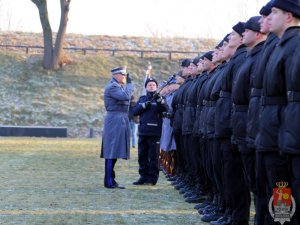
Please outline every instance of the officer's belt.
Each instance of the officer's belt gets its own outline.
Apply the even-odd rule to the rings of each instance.
[[[300,102],[300,92],[290,91],[287,92],[288,101],[291,102]]]
[[[251,97],[261,97],[262,89],[252,88],[251,91]]]
[[[189,103],[191,102],[188,103],[184,106],[189,107],[196,107],[197,106],[196,103]]]
[[[231,98],[231,93],[230,92],[226,92],[221,90],[220,93],[220,98]]]
[[[125,101],[116,101],[116,104],[121,105],[129,105],[129,101],[127,100]]]
[[[286,105],[287,103],[287,98],[283,97],[273,96],[272,97],[268,96],[262,96],[261,99],[261,104],[262,106],[269,105]]]
[[[176,107],[177,109],[181,109],[185,106],[182,104],[177,104]]]
[[[248,110],[248,105],[239,105],[233,104],[233,110],[236,112],[247,112]]]

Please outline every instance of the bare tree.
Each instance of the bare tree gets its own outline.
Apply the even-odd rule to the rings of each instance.
[[[71,0],[60,0],[61,12],[61,16],[59,28],[57,33],[55,43],[53,47],[52,31],[51,26],[49,21],[47,5],[47,0],[31,0],[37,7],[39,11],[40,19],[43,31],[44,43],[44,49],[43,68],[50,70],[54,70],[59,68],[60,60],[63,48],[63,43],[66,31],[68,19],[69,8]]]

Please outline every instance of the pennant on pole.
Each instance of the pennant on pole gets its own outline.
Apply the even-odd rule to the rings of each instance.
[[[146,87],[145,89],[144,85],[147,79],[149,79],[151,77],[152,67],[151,63],[149,60],[148,65],[145,76],[144,82],[142,87],[143,87],[142,91],[142,95],[145,95],[146,93]]]

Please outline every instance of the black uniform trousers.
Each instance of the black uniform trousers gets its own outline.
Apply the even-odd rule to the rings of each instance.
[[[267,198],[267,188],[268,186],[266,182],[267,175],[266,174],[265,166],[263,158],[263,154],[260,152],[256,152],[256,175],[255,173],[256,179],[256,184],[257,196],[255,209],[256,213],[256,224],[258,225],[262,225],[267,224],[268,219],[270,212],[269,214],[268,207],[268,203],[270,199]]]
[[[232,213],[233,202],[232,185],[231,172],[230,170],[232,169],[230,164],[231,164],[232,153],[231,142],[230,138],[218,138],[219,145],[222,157],[222,167],[223,185],[223,191],[225,203],[225,208],[226,214],[231,215]]]
[[[212,190],[214,195],[217,195],[218,192],[217,185],[215,178],[214,171],[214,163],[213,159],[214,149],[214,138],[208,138],[207,141],[207,149],[206,154],[207,152],[206,161],[206,165],[208,176],[212,184]]]
[[[219,197],[218,207],[219,211],[223,212],[224,210],[224,183],[223,164],[223,155],[221,149],[221,143],[222,143],[220,139],[214,138],[214,145],[212,154],[212,158],[214,177],[215,181],[217,190]]]
[[[261,174],[267,176],[265,177],[260,178],[266,181],[265,182],[267,181],[267,201],[269,201],[273,194],[273,188],[277,188],[276,183],[282,181],[290,183],[288,167],[288,165],[285,157],[279,155],[279,151],[270,151],[266,152],[260,152],[262,155],[262,165],[265,171],[266,172]],[[266,224],[275,224],[273,219],[269,213],[267,213],[265,218]]]
[[[157,182],[159,175],[159,145],[160,137],[154,136],[141,136],[140,134],[138,141],[138,157],[139,169],[139,173],[142,178],[144,178],[149,182]]]
[[[292,194],[295,200],[296,204],[296,210],[294,215],[291,220],[293,222],[290,224],[295,224],[299,225],[300,223],[300,155],[296,154],[294,155],[290,154],[292,155],[288,155],[288,161],[290,176],[292,180]]]
[[[201,159],[201,149],[202,147],[199,136],[191,135],[190,147],[191,149],[192,154],[191,157],[193,158],[195,166],[194,176],[196,177],[196,181],[199,186],[200,184],[201,189],[204,190],[205,181],[205,177],[204,173],[203,166]]]
[[[232,220],[234,223],[243,222],[249,222],[250,206],[251,201],[250,192],[248,186],[246,182],[242,160],[239,152],[237,146],[233,146],[229,149],[224,149],[223,155],[224,163],[224,175],[227,179],[226,184],[227,190],[230,194],[232,205]]]
[[[176,171],[177,175],[183,176],[185,172],[184,169],[184,168],[183,151],[183,141],[182,136],[180,131],[175,131],[174,129],[174,138],[176,145],[176,156],[177,160],[176,165]]]
[[[207,193],[209,193],[210,192],[212,188],[212,184],[209,178],[209,176],[207,168],[207,139],[203,138],[204,137],[199,137],[198,139],[199,141],[200,149],[200,165],[203,177],[203,190]]]
[[[191,155],[189,151],[190,151],[189,144],[189,135],[182,135],[183,142],[183,146],[182,151],[183,155],[184,165],[185,169],[184,169],[186,173],[185,172],[186,178],[187,178],[190,183],[191,181],[191,177],[193,170],[193,166],[191,161],[190,156]]]
[[[195,137],[191,134],[183,136],[185,137],[185,147],[184,149],[186,153],[187,168],[187,172],[190,179],[192,179],[190,182],[194,184],[195,184],[199,171],[198,167],[198,162],[199,156],[197,155],[201,154],[198,152],[198,143],[199,145],[197,138]]]

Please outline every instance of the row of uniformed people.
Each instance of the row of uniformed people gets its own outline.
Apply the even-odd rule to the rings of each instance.
[[[296,212],[291,212],[291,224],[300,224],[299,200],[300,196],[300,134],[299,103],[300,99],[299,66],[300,57],[299,36],[300,7],[299,0],[272,0],[260,10],[261,16],[253,16],[245,23],[239,22],[233,26],[232,32],[224,38],[214,50],[192,60],[186,59],[181,64],[181,69],[176,78],[179,84],[184,81],[173,95],[172,104],[173,117],[171,122],[176,145],[177,162],[176,167],[176,175],[169,178],[174,186],[183,194],[187,202],[198,203],[195,207],[203,215],[201,220],[215,224],[249,224],[251,191],[253,195],[256,214],[254,220],[254,224],[276,224],[270,213],[268,205],[273,193],[273,188],[283,188],[275,186],[282,181],[288,183],[288,188],[292,188],[292,194],[296,204]]]

